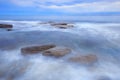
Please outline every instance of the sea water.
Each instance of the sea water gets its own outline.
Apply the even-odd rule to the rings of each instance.
[[[56,28],[52,26],[49,24],[42,24],[41,25],[42,21],[0,21],[0,23],[6,23],[11,24],[14,26],[12,31],[10,31],[0,30],[0,80],[120,80],[120,28],[120,23],[106,23],[86,22],[73,22],[74,27],[73,28],[63,29]],[[55,44],[60,46],[64,46],[68,47],[72,49],[72,52],[68,55],[65,56],[61,58],[47,57],[40,54],[25,56],[21,54],[21,48],[28,46],[37,45],[43,45],[45,44]],[[72,63],[67,61],[70,55],[71,56],[78,54],[92,54],[90,53],[97,55],[98,59],[97,63],[93,65],[90,66],[77,63]]]

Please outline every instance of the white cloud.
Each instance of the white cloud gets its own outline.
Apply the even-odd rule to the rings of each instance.
[[[22,6],[35,6],[39,4],[39,5],[44,4],[45,4],[48,3],[46,4],[50,3],[51,5],[54,4],[59,4],[57,5],[68,3],[75,1],[76,0],[11,0],[11,2],[17,5]]]
[[[45,5],[38,5],[43,8],[54,9],[59,11],[70,12],[76,13],[91,12],[110,12],[114,11],[112,12],[116,11],[120,11],[120,1],[115,1],[117,2],[99,2],[85,3],[81,3],[70,5],[61,5],[63,6],[53,5],[49,6]]]
[[[65,12],[76,13],[93,12],[119,12],[120,10],[120,1],[118,0],[116,0],[112,1],[114,0],[109,0],[108,2],[108,0],[93,2],[86,3],[84,2],[82,3],[78,2],[80,3],[75,3],[76,0],[12,0],[13,3],[18,5],[21,6],[29,6],[27,7],[31,6],[34,7],[34,6],[39,8],[42,9],[40,8],[45,9],[49,9],[61,12]],[[65,3],[72,3],[68,5],[68,4]],[[48,4],[49,3],[51,4]]]

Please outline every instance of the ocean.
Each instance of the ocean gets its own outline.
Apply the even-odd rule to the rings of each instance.
[[[100,21],[102,22],[94,21],[79,21],[67,22],[73,25],[75,27],[64,29],[57,28],[55,27],[50,25],[49,22],[34,20],[32,21],[23,20],[19,21],[15,20],[0,20],[0,24],[10,24],[14,25],[12,31],[8,31],[1,29],[0,30],[0,80],[120,80],[120,25],[119,21],[117,22],[108,22]],[[42,54],[29,55],[25,56],[21,54],[21,48],[29,46],[41,45],[45,45],[48,44],[54,44],[58,46],[62,46],[69,47],[71,50],[70,54],[64,56],[60,58],[51,57],[42,55]],[[97,60],[94,64],[88,63],[71,62],[70,63],[69,58],[76,55],[90,55],[88,54],[93,54],[97,56]]]

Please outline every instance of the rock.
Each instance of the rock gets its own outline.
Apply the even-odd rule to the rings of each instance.
[[[69,61],[74,62],[85,64],[90,64],[95,63],[98,59],[96,55],[92,54],[87,54],[89,55],[83,55],[79,56],[81,55],[77,56],[76,56],[69,58]]]
[[[9,24],[0,24],[0,28],[6,29],[7,31],[11,31],[13,27],[13,25]]]
[[[61,25],[68,25],[68,23],[51,23],[52,26]]]
[[[53,45],[48,45],[36,46],[26,47],[21,49],[21,52],[24,54],[31,54],[38,53],[42,51],[47,50],[56,46],[57,45],[55,45],[51,44]]]
[[[74,26],[72,25],[56,25],[55,27],[63,29],[72,28]]]
[[[11,31],[13,30],[9,28],[8,30],[7,28],[7,31]]]
[[[65,55],[70,53],[71,51],[71,49],[64,47],[55,47],[53,48],[52,48],[43,52],[44,57],[45,56],[49,56],[60,57],[66,56]]]
[[[58,28],[65,29],[75,27],[71,24],[65,23],[53,23],[50,25]]]
[[[13,28],[13,26],[9,24],[0,24],[0,28]]]

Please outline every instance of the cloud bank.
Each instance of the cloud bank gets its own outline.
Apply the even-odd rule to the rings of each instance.
[[[18,6],[25,7],[35,7],[39,9],[47,9],[57,11],[59,12],[70,13],[68,12],[73,13],[81,13],[96,12],[120,12],[120,0],[78,0],[80,1],[76,0],[11,0],[12,3]]]

